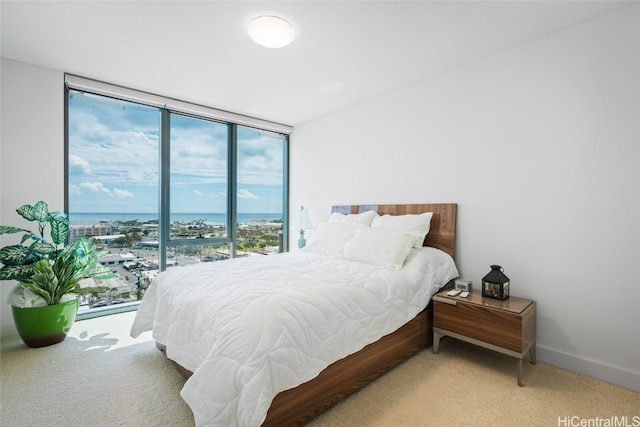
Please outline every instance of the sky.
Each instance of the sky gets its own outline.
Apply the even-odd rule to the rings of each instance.
[[[159,176],[160,109],[74,91],[70,91],[69,110],[69,213],[80,212],[128,213],[158,212]],[[226,212],[227,194],[227,128],[225,124],[172,114],[170,145],[170,196],[172,213],[207,213]],[[283,140],[272,134],[245,127],[238,127],[238,184],[237,195],[238,213],[282,212],[283,190]]]

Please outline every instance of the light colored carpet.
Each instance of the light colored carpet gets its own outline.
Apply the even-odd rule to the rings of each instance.
[[[524,363],[524,387],[516,386],[515,359],[451,339],[442,339],[440,353],[434,356],[430,349],[423,351],[309,423],[311,427],[351,426],[570,426],[596,419],[590,425],[606,425],[604,419],[611,420],[609,425],[640,426],[640,394],[596,380],[543,364],[532,365]],[[29,349],[17,338],[2,339],[0,357],[0,426],[193,426],[193,416],[178,394],[184,382],[174,367],[156,348],[149,333],[137,339],[130,338],[128,332],[135,313],[131,312],[76,322],[66,340],[59,344],[39,349]]]

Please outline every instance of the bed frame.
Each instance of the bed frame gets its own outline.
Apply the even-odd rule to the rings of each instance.
[[[273,400],[263,426],[299,426],[329,408],[345,397],[357,390],[421,350],[432,344],[433,330],[431,304],[427,308],[406,324],[394,332],[367,346],[355,353],[330,365],[315,378],[292,389],[281,392]],[[453,257],[455,253],[455,240],[457,204],[404,204],[402,205],[367,205],[333,206],[332,212],[350,213],[355,214],[375,209],[379,214],[401,215],[433,212],[430,229],[423,245],[439,248]],[[186,378],[191,377],[191,372],[176,364],[181,374]]]

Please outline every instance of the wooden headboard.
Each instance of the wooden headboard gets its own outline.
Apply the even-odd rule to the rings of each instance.
[[[447,204],[405,204],[383,205],[344,205],[332,206],[332,212],[337,212],[345,214],[356,214],[372,210],[376,210],[381,216],[386,214],[393,215],[416,214],[428,212],[434,212],[430,224],[430,230],[423,245],[437,248],[447,253],[453,258],[455,254],[455,246],[456,224],[457,204],[453,203]]]

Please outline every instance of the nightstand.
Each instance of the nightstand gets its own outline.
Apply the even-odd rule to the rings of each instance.
[[[517,358],[517,384],[522,387],[522,360],[528,351],[532,365],[536,363],[536,301],[515,297],[511,297],[503,301],[482,297],[479,291],[472,291],[467,298],[447,296],[447,291],[443,291],[433,297],[433,322],[434,328],[433,353],[437,353],[440,339],[445,335],[505,354]]]

